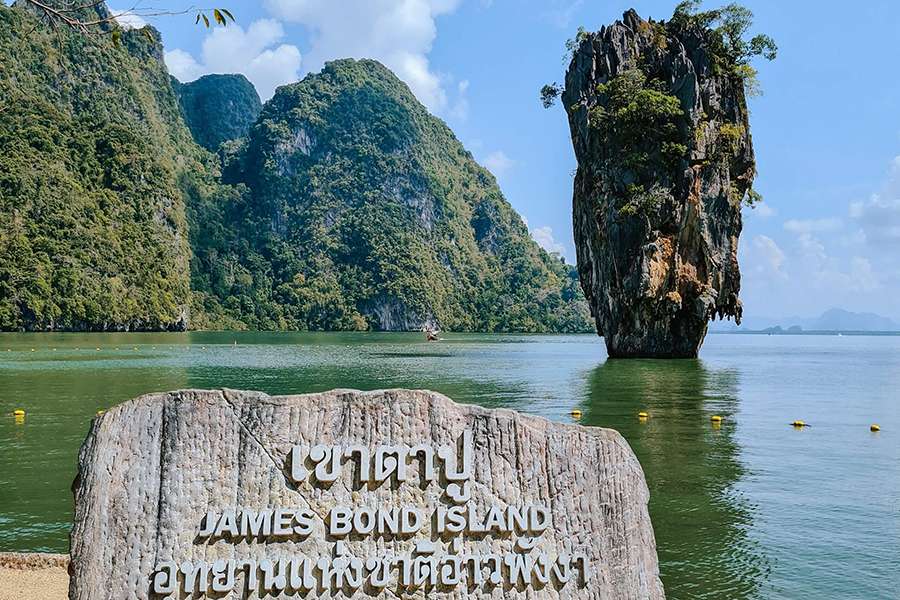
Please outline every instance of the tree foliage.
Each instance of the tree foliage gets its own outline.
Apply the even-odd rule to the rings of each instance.
[[[36,26],[36,15],[20,8],[0,6],[0,135],[0,301],[0,329],[66,329],[169,328],[182,326],[189,295],[187,272],[189,257],[175,156],[189,165],[195,146],[181,123],[164,66],[152,59],[157,47],[138,32],[126,32],[119,47],[108,38],[90,39],[75,31],[64,30],[57,32]]]
[[[774,40],[766,34],[758,34],[748,38],[748,33],[753,23],[753,14],[751,10],[737,3],[731,3],[721,8],[701,11],[702,0],[684,0],[677,5],[672,18],[666,25],[676,31],[690,29],[704,31],[710,51],[713,67],[719,70],[726,70],[744,82],[748,95],[755,96],[762,94],[756,70],[751,63],[752,59],[759,56],[770,61],[776,59],[778,49]]]

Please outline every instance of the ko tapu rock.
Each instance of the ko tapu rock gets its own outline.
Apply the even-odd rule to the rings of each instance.
[[[755,168],[744,88],[753,82],[749,64],[729,62],[721,33],[683,14],[669,22],[646,21],[630,10],[620,20],[593,33],[581,31],[573,44],[562,99],[568,118],[578,166],[574,184],[573,217],[579,275],[600,335],[604,336],[610,357],[695,357],[713,317],[741,317],[740,280],[737,255],[742,203],[757,197],[751,189]]]
[[[336,598],[403,598],[660,599],[664,597],[648,509],[648,490],[639,463],[623,438],[612,430],[554,423],[511,411],[460,405],[435,392],[400,390],[362,392],[347,390],[300,396],[271,397],[257,392],[189,390],[143,396],[116,407],[95,419],[79,456],[71,547],[70,600],[189,598]]]

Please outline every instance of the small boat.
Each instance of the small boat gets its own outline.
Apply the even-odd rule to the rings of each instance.
[[[439,336],[440,331],[436,328],[426,326],[422,328],[427,341],[440,341],[441,338]]]

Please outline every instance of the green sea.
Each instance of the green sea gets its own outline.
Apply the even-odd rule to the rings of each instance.
[[[71,486],[79,447],[96,412],[142,393],[183,388],[244,388],[276,394],[314,392],[338,387],[366,389],[397,387],[430,388],[465,403],[511,408],[568,423],[572,409],[582,410],[581,423],[616,428],[627,438],[643,466],[651,492],[650,509],[657,540],[662,575],[668,598],[882,599],[900,596],[900,337],[709,335],[699,360],[607,360],[602,342],[597,336],[447,335],[443,342],[426,343],[420,334],[189,333],[185,334],[2,334],[0,345],[0,550],[66,552],[72,508]],[[798,418],[811,425],[797,430],[788,424]],[[10,415],[16,407],[28,411],[24,420]],[[720,428],[711,423],[712,414],[725,417]],[[871,423],[880,423],[881,432],[869,432]],[[650,413],[646,421],[636,418],[639,411]]]

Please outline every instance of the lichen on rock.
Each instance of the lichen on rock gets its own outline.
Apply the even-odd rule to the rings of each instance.
[[[600,335],[604,336],[610,357],[696,357],[711,318],[741,317],[740,278],[737,255],[742,205],[757,197],[751,186],[756,172],[746,101],[747,75],[755,74],[746,59],[757,54],[774,57],[775,45],[764,35],[747,42],[741,38],[753,15],[737,6],[691,17],[693,5],[684,5],[668,23],[642,20],[632,9],[621,20],[594,33],[582,31],[571,46],[572,56],[562,93],[578,165],[574,183],[573,216],[579,275]],[[735,31],[709,27],[716,18]]]

